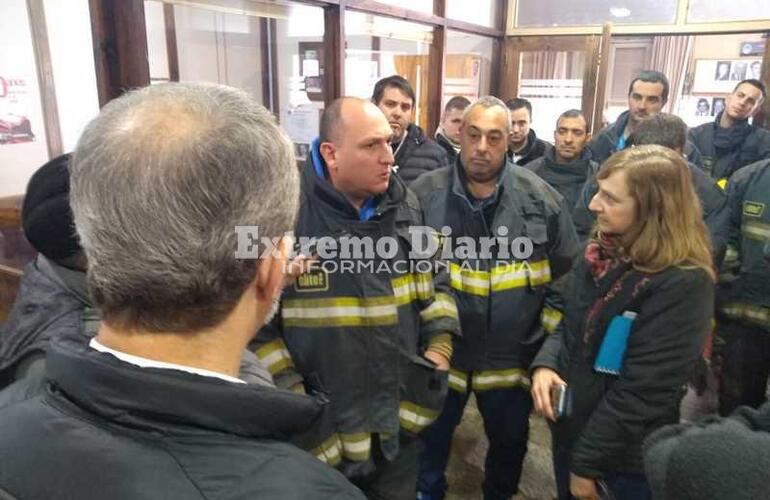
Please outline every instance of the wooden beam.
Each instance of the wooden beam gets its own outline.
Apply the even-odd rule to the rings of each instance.
[[[592,121],[592,125],[590,129],[591,133],[595,134],[599,132],[601,128],[606,93],[608,64],[611,47],[611,39],[613,27],[611,23],[606,23],[604,26],[600,45],[601,49],[598,64],[599,69],[596,84],[596,91]]]
[[[753,123],[758,126],[770,129],[770,95],[764,99],[762,107],[753,119]],[[766,88],[770,88],[770,34],[765,40],[765,48],[761,70],[761,81],[765,84]]]
[[[519,88],[521,57],[521,50],[517,44],[517,41],[512,37],[508,37],[503,43],[502,66],[498,82],[498,87],[499,97],[505,101],[512,98],[517,97]]]
[[[435,26],[432,43],[430,49],[428,74],[427,129],[425,132],[428,137],[433,137],[440,123],[440,120],[443,109],[443,90],[444,72],[446,56],[447,34],[447,28],[444,26]],[[446,8],[446,0],[434,0],[434,14],[442,18],[445,16]]]
[[[324,45],[325,49],[324,58],[324,80],[325,106],[330,105],[333,100],[343,95],[344,89],[345,45],[344,14],[347,0],[340,0],[338,5],[327,5],[324,9],[325,26],[324,37]]]
[[[42,110],[44,118],[43,123],[46,137],[48,156],[52,158],[63,154],[63,148],[53,72],[43,0],[27,0],[27,8],[30,25],[37,72]]]
[[[277,47],[277,20],[270,18],[259,18],[260,32],[261,60],[262,88],[262,97],[263,105],[269,109],[278,117],[280,113],[279,75]]]
[[[582,92],[581,109],[585,117],[588,131],[591,131],[594,117],[599,68],[600,64],[602,38],[596,35],[586,36],[585,45],[583,51],[585,55],[585,67],[582,84]],[[601,116],[598,121],[601,122]]]
[[[348,9],[384,17],[388,17],[410,22],[426,24],[436,27],[443,26],[455,30],[478,35],[500,37],[504,36],[504,30],[497,28],[492,28],[471,23],[460,20],[447,19],[442,15],[437,15],[434,4],[434,14],[429,14],[386,4],[378,1],[370,0],[345,0],[344,3]]]
[[[164,2],[163,7],[165,30],[165,36],[169,76],[169,80],[175,82],[179,82],[179,72],[178,49],[176,31],[174,5],[165,3]]]
[[[150,84],[150,78],[144,7],[144,0],[89,0],[97,85],[100,107],[128,90]]]

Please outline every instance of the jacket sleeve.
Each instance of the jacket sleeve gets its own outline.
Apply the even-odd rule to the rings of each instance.
[[[737,270],[740,264],[739,258],[741,250],[741,228],[742,222],[743,202],[746,190],[753,179],[753,169],[750,167],[746,167],[737,171],[730,179],[727,186],[727,215],[723,218],[722,227],[720,231],[721,235],[726,241],[727,251],[720,267],[722,271],[726,271]]]
[[[560,197],[558,204],[558,209],[549,214],[548,221],[548,239],[549,243],[548,252],[548,256],[552,279],[555,281],[568,273],[572,266],[573,261],[579,250],[580,245],[573,221],[571,212],[568,208],[564,199]]]
[[[591,200],[598,190],[598,186],[594,177],[590,177],[585,183],[573,209],[573,219],[576,231],[581,241],[585,241],[590,238],[592,229],[595,222],[594,214],[588,208]]]
[[[726,197],[723,191],[714,183],[708,194],[709,198],[709,212],[704,214],[704,221],[709,231],[712,240],[713,254],[715,265],[719,268],[724,257],[728,241],[726,230],[730,213]],[[704,213],[707,208],[704,203]]]
[[[250,344],[250,348],[256,355],[261,364],[265,367],[273,378],[275,384],[277,388],[292,390],[296,392],[305,392],[302,386],[303,378],[296,370],[288,349],[283,339],[283,332],[280,311],[275,318],[264,326],[257,334]]]
[[[654,289],[642,304],[635,321],[635,327],[629,337],[626,354],[621,372],[589,418],[573,449],[571,471],[582,477],[603,477],[618,461],[628,447],[639,446],[646,435],[669,416],[678,407],[679,393],[686,382],[703,348],[706,336],[709,330],[714,298],[714,285],[703,270],[689,270],[678,273]]]
[[[692,140],[688,140],[685,145],[686,154],[687,160],[695,165],[700,168],[703,168],[703,158],[701,152]]]
[[[645,472],[656,499],[667,500],[693,500],[707,498],[734,498],[737,492],[741,492],[741,498],[761,498],[767,495],[768,472],[770,467],[770,402],[757,410],[747,407],[740,408],[728,418],[707,420],[694,424],[680,424],[667,426],[652,433],[644,443]]]
[[[455,296],[450,284],[450,277],[448,263],[440,260],[441,251],[440,247],[433,258],[432,267],[434,271],[432,279],[433,291],[422,303],[420,314],[420,335],[422,345],[426,346],[426,350],[430,350],[440,353],[450,360],[452,356],[452,336],[460,336],[459,314],[457,309]]]

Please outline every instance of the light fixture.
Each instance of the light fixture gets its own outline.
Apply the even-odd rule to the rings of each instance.
[[[619,18],[623,18],[628,17],[631,15],[631,11],[627,8],[623,7],[611,7],[609,10],[611,15],[614,17]]]

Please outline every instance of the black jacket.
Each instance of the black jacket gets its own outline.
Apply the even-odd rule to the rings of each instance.
[[[731,177],[728,184],[729,219],[724,231],[739,264],[738,279],[731,282],[720,283],[720,309],[722,313],[734,319],[760,328],[766,332],[770,332],[770,207],[770,160],[765,160],[742,168]]]
[[[703,214],[703,220],[709,231],[712,240],[713,252],[716,264],[720,265],[726,249],[728,237],[726,227],[729,214],[727,202],[727,197],[722,189],[700,168],[689,162],[688,166],[692,175],[693,186],[699,198]],[[581,238],[586,239],[591,235],[592,228],[595,221],[595,217],[588,207],[591,200],[598,190],[598,185],[595,178],[591,178],[585,185],[576,205],[573,213],[576,229]]]
[[[573,258],[579,246],[568,211],[561,196],[533,173],[507,162],[501,173],[495,194],[483,203],[475,202],[467,191],[460,159],[455,165],[427,174],[412,185],[424,209],[426,224],[438,230],[446,226],[452,230],[446,244],[447,248],[454,251],[450,259],[451,285],[456,294],[463,335],[456,337],[452,365],[456,370],[484,372],[511,369],[526,369],[545,336],[542,312],[553,293],[550,283],[568,272]],[[508,238],[489,249],[490,255],[483,255],[483,245],[473,254],[466,256],[458,248],[463,237],[477,242],[503,234]],[[510,249],[517,238],[526,238],[532,243],[532,254],[524,258],[502,254],[501,248]]]
[[[564,295],[564,317],[558,331],[548,338],[531,366],[545,366],[555,370],[564,378],[573,394],[573,414],[556,426],[555,439],[571,450],[570,470],[580,476],[593,478],[604,477],[614,472],[641,473],[642,469],[641,442],[652,431],[664,425],[678,422],[682,389],[701,354],[713,314],[714,284],[704,270],[673,267],[656,274],[645,274],[631,269],[630,265],[620,265],[596,283],[583,257],[579,257],[566,283]],[[628,311],[638,314],[632,324],[620,376],[597,372],[592,367],[610,321]],[[600,298],[605,298],[592,322],[587,322],[588,313]]]
[[[339,474],[312,456],[284,441],[312,426],[322,409],[317,399],[261,386],[242,385],[174,370],[135,367],[112,356],[91,349],[80,332],[58,332],[62,335],[51,343],[47,360],[48,376],[51,382],[47,394],[0,409],[0,496],[26,500],[63,499],[93,500],[108,498],[114,500],[203,498],[232,499],[255,498],[300,500],[305,498],[364,499],[363,495]]]
[[[407,135],[403,143],[396,152],[394,165],[398,167],[398,175],[408,184],[424,173],[444,166],[448,164],[446,153],[443,148],[434,141],[426,137],[422,129],[415,124],[410,124],[407,129]]]
[[[721,113],[713,122],[703,124],[690,130],[689,137],[701,152],[703,156],[703,168],[715,179],[727,179],[737,170],[751,163],[770,158],[770,131],[759,127],[750,126],[752,129],[740,146],[732,151],[718,151],[714,145],[714,137],[721,118]]]
[[[437,132],[435,137],[436,139],[436,143],[443,148],[446,153],[447,157],[447,165],[453,165],[458,157],[458,153],[454,146],[448,138],[441,132]]]
[[[399,429],[417,433],[436,417],[446,391],[447,373],[438,371],[421,355],[430,345],[444,337],[447,345],[451,342],[449,335],[459,333],[457,310],[449,287],[448,272],[434,278],[430,267],[417,267],[417,257],[411,256],[409,227],[424,226],[419,201],[397,176],[391,176],[387,191],[371,201],[374,209],[370,218],[362,220],[359,212],[325,179],[317,175],[323,166],[314,142],[312,163],[303,170],[301,205],[295,233],[298,238],[333,238],[345,247],[354,238],[376,242],[383,236],[396,242],[396,254],[389,258],[320,253],[317,274],[301,277],[283,291],[280,314],[255,337],[254,345],[258,357],[273,374],[279,388],[293,385],[301,378],[310,389],[320,384],[329,395],[334,422],[327,445],[315,453],[333,465],[339,465],[349,477],[361,474],[371,465],[371,434],[379,433],[395,437],[381,440],[383,453],[390,461],[397,455]],[[342,266],[355,263],[372,264],[370,268],[345,271]]]
[[[85,273],[62,267],[39,254],[36,260],[26,266],[17,298],[6,322],[0,330],[0,389],[22,376],[16,369],[34,356],[42,358],[52,333],[63,327],[76,326],[83,323],[91,334],[94,334],[98,325],[98,312],[91,304],[87,290]]]
[[[655,498],[661,500],[753,500],[766,497],[770,480],[770,403],[766,403],[758,410],[747,407],[738,408],[728,419],[706,420],[699,423],[667,426],[653,433],[645,442],[645,471]]]
[[[597,163],[592,160],[590,150],[584,149],[580,158],[567,164],[558,164],[555,160],[555,147],[549,146],[543,156],[525,165],[526,168],[534,172],[564,197],[568,207],[573,210],[577,203],[585,184],[593,179],[599,167]]]
[[[609,125],[599,132],[587,146],[591,151],[592,155],[592,159],[600,165],[613,154],[618,151],[618,141],[625,129],[629,119],[630,112],[625,110],[618,118],[615,123]],[[689,162],[694,164],[699,167],[703,167],[703,159],[699,150],[699,146],[688,139],[685,145],[684,154]]]
[[[537,137],[534,130],[530,129],[528,136],[526,147],[516,155],[521,157],[513,163],[517,165],[522,166],[544,155],[547,148],[552,146],[545,141],[538,138]],[[513,161],[514,157],[514,152],[509,148],[507,153],[509,158]]]

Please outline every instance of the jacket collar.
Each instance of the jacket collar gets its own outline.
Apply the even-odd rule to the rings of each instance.
[[[40,271],[58,284],[83,304],[84,307],[93,307],[88,292],[86,278],[86,273],[61,266],[39,253],[34,264]]]
[[[453,194],[466,200],[471,205],[472,196],[467,187],[467,182],[460,156],[458,156],[452,169],[452,190]],[[497,181],[497,185],[493,195],[489,198],[489,202],[496,203],[505,191],[504,184],[507,184],[512,171],[515,166],[507,154],[504,156],[505,161]]]
[[[62,391],[71,402],[116,424],[159,431],[165,434],[198,428],[255,438],[285,439],[309,428],[321,410],[321,403],[310,397],[257,385],[237,384],[174,370],[137,367],[119,360],[110,354],[99,352],[88,347],[88,339],[79,333],[70,332],[53,340],[49,349],[46,362],[47,375],[56,391]]]
[[[514,155],[526,158],[532,151],[536,146],[538,140],[536,135],[535,130],[530,128],[527,138],[527,144],[523,149],[518,152],[514,152],[509,146],[508,151],[508,156],[513,157]]]

